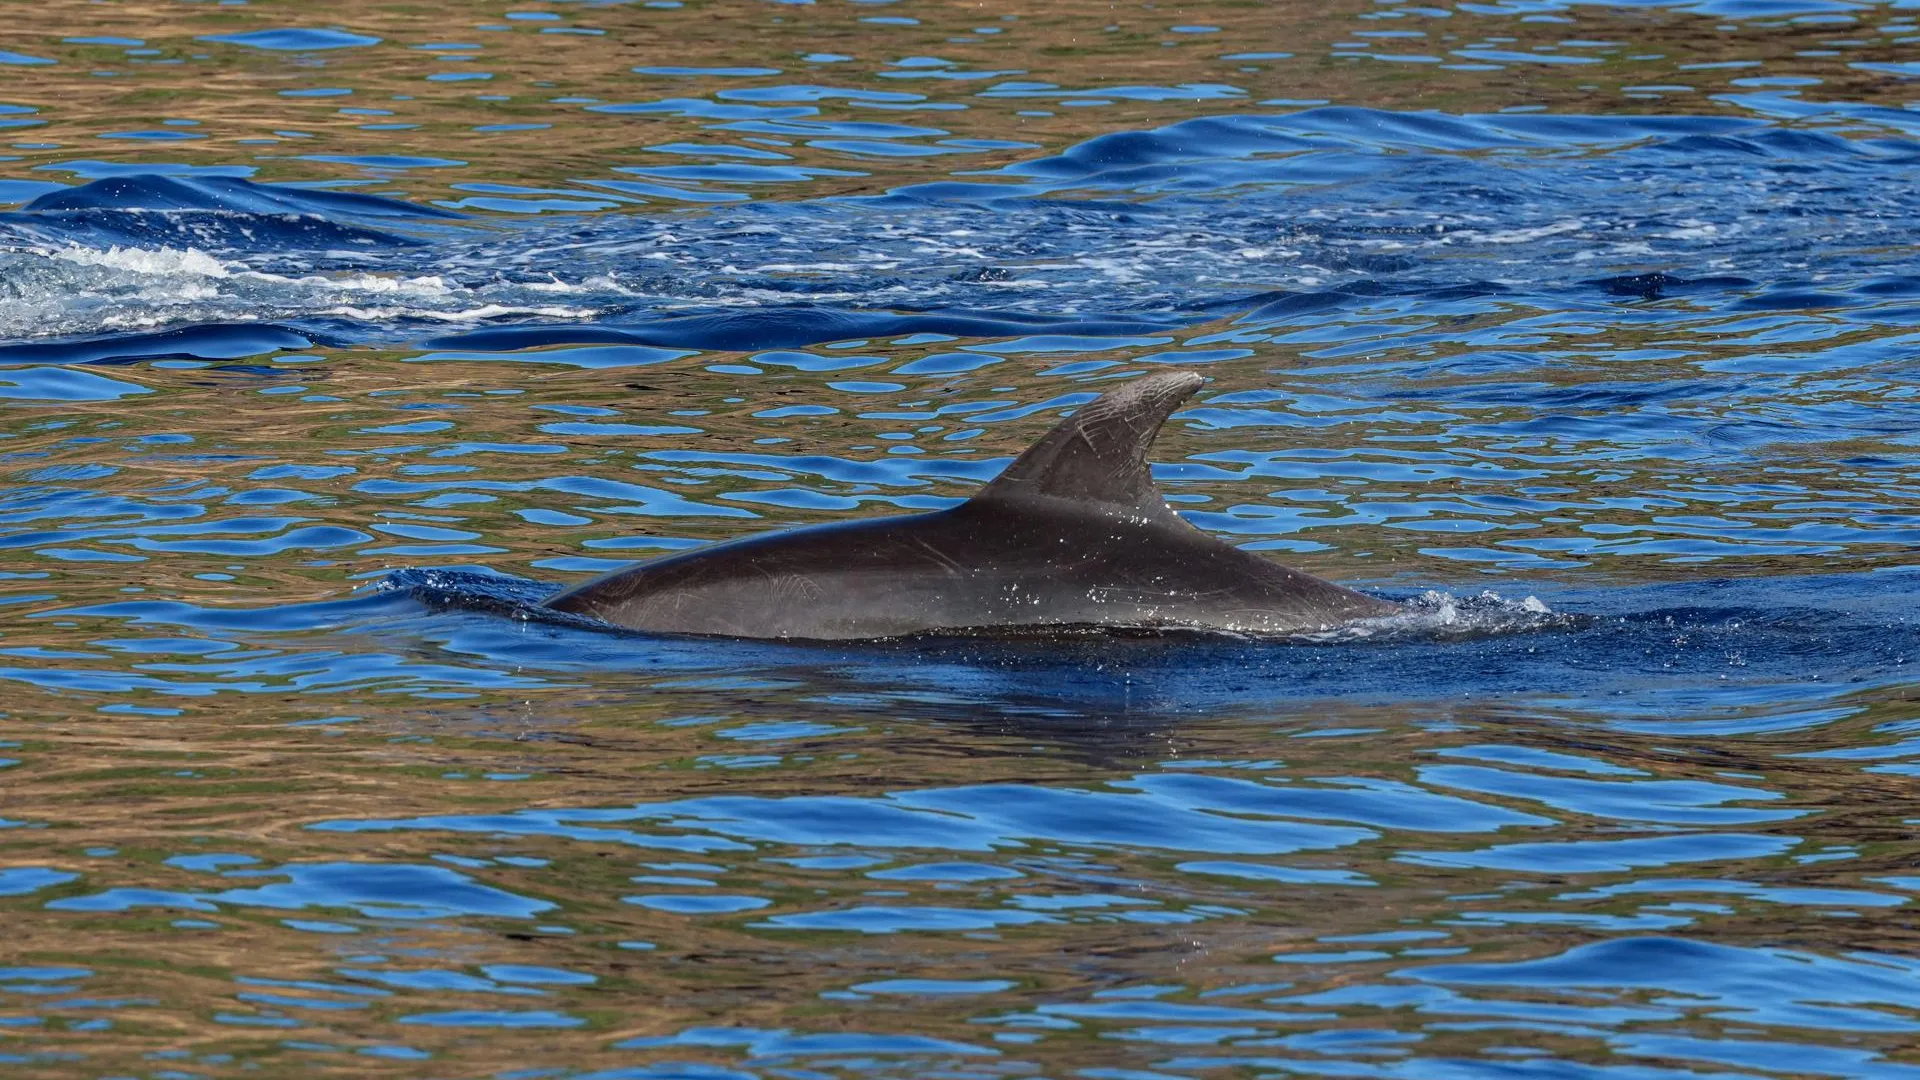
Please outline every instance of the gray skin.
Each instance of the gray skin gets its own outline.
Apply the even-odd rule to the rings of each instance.
[[[718,544],[616,571],[547,600],[551,608],[647,632],[771,639],[879,639],[931,633],[1021,634],[1068,628],[1211,630],[1266,635],[1309,632],[1398,611],[1398,606],[1293,570],[1218,540],[1173,514],[1152,486],[1146,454],[1165,419],[1204,382],[1192,371],[1142,377],[1097,398],[1060,423],[969,501],[946,511],[797,529]]]

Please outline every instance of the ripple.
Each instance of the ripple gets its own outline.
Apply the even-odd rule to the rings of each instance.
[[[81,875],[45,867],[26,866],[0,869],[0,896],[14,896],[23,895],[77,880]],[[0,972],[0,981],[9,978],[4,972]]]
[[[275,870],[227,871],[225,877],[287,877],[287,881],[250,888],[233,888],[214,893],[186,893],[138,888],[120,888],[48,902],[49,909],[64,911],[113,912],[151,906],[183,908],[198,911],[218,911],[218,904],[285,910],[304,910],[311,907],[353,909],[368,918],[415,919],[479,916],[526,919],[555,905],[472,882],[467,876],[440,867],[363,863],[292,864]]]
[[[1578,946],[1556,956],[1504,964],[1434,965],[1406,973],[1422,981],[1471,986],[1525,985],[1555,989],[1657,987],[1669,993],[1686,994],[1728,1018],[1764,1026],[1815,1027],[1854,1032],[1915,1030],[1915,1024],[1899,1012],[1913,1007],[1914,991],[1910,967],[1891,957],[1863,955],[1856,959],[1841,959],[1776,948],[1749,948],[1659,937],[1622,939]]]
[[[627,902],[653,910],[677,914],[729,914],[760,909],[769,905],[770,901],[763,898],[748,896],[654,894],[622,898]]]
[[[319,51],[370,46],[380,43],[381,38],[330,29],[294,28],[259,30],[232,34],[204,36],[198,40],[240,45],[252,48],[275,51]]]

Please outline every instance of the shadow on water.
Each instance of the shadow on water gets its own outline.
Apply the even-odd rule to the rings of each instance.
[[[239,636],[269,647],[277,635],[361,637],[402,652],[420,652],[557,684],[590,673],[601,695],[626,681],[636,699],[666,691],[776,692],[782,700],[836,710],[909,708],[923,716],[1015,726],[1032,723],[1048,732],[1277,709],[1298,713],[1323,700],[1388,706],[1515,697],[1619,702],[1620,718],[1783,707],[1903,682],[1920,640],[1908,597],[1920,571],[1901,569],[1854,575],[1727,579],[1586,591],[1535,586],[1550,602],[1432,592],[1401,598],[1407,614],[1314,637],[1266,641],[1206,633],[1074,631],[1023,636],[937,635],[876,642],[780,642],[643,634],[539,606],[559,585],[492,572],[450,568],[399,571],[345,599],[254,609],[137,600],[46,611],[37,617],[86,617]]]
[[[1909,598],[1920,571],[1901,569],[1862,575],[1703,581],[1592,592],[1552,591],[1553,610],[1531,597],[1520,603],[1489,593],[1464,598],[1437,592],[1402,599],[1408,614],[1314,639],[1260,641],[1202,633],[1066,632],[1017,637],[944,635],[871,643],[789,643],[644,635],[538,606],[556,587],[505,575],[457,570],[406,570],[386,578],[361,599],[324,606],[327,621],[343,618],[374,635],[409,634],[465,657],[558,676],[582,670],[645,676],[635,693],[652,693],[663,673],[685,687],[689,674],[727,672],[726,679],[776,678],[796,681],[837,708],[911,706],[924,715],[1003,726],[1040,725],[1050,736],[1193,716],[1275,708],[1299,710],[1322,698],[1381,705],[1555,694],[1583,700],[1626,695],[1625,712],[1693,714],[1738,686],[1736,710],[1816,702],[1844,693],[1902,682],[1920,641]],[[395,593],[432,614],[392,610]]]

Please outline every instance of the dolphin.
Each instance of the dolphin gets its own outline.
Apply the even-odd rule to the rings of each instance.
[[[1213,631],[1252,635],[1292,635],[1400,611],[1399,606],[1280,565],[1209,535],[1174,514],[1153,487],[1146,455],[1163,423],[1205,380],[1185,370],[1151,375],[1113,389],[1070,414],[969,500],[947,510],[792,529],[712,545],[623,568],[550,598],[544,606],[645,632],[765,639],[824,640],[883,639],[932,634],[1012,635],[1072,631]]]

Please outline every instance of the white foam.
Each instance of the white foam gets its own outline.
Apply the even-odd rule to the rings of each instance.
[[[116,245],[104,251],[76,246],[40,253],[52,258],[78,265],[99,267],[147,275],[175,275],[186,274],[202,277],[225,278],[233,275],[227,266],[204,252],[194,249],[120,247]]]
[[[470,287],[448,273],[404,274],[361,270],[305,273],[254,269],[194,247],[34,245],[0,250],[0,266],[12,289],[11,295],[0,296],[0,337],[23,338],[152,329],[198,321],[250,322],[329,315],[369,323],[415,320],[462,324],[509,318],[585,319],[600,314],[601,307],[552,301],[562,295],[627,293],[604,274],[577,286],[558,279],[528,284],[490,280]]]
[[[396,307],[362,307],[347,305],[321,310],[319,314],[336,315],[368,322],[378,322],[401,318],[410,318],[454,323],[483,321],[508,316],[538,316],[558,318],[585,318],[596,314],[594,310],[581,308],[512,306],[490,303],[478,307],[458,310],[443,310]]]
[[[314,275],[297,278],[286,278],[258,272],[249,272],[247,276],[266,281],[281,281],[312,288],[391,295],[410,295],[422,297],[444,297],[458,292],[467,293],[466,289],[450,285],[440,276],[405,278],[391,277],[364,273],[339,277]]]
[[[1489,590],[1464,598],[1442,590],[1430,590],[1404,603],[1401,609],[1385,616],[1365,619],[1301,637],[1318,642],[1352,641],[1379,638],[1476,636],[1531,631],[1571,624],[1573,617],[1557,613],[1532,594],[1514,601]]]
[[[1461,230],[1450,234],[1450,239],[1467,240],[1492,244],[1520,244],[1583,231],[1589,226],[1584,219],[1572,219],[1535,227],[1493,231]]]

